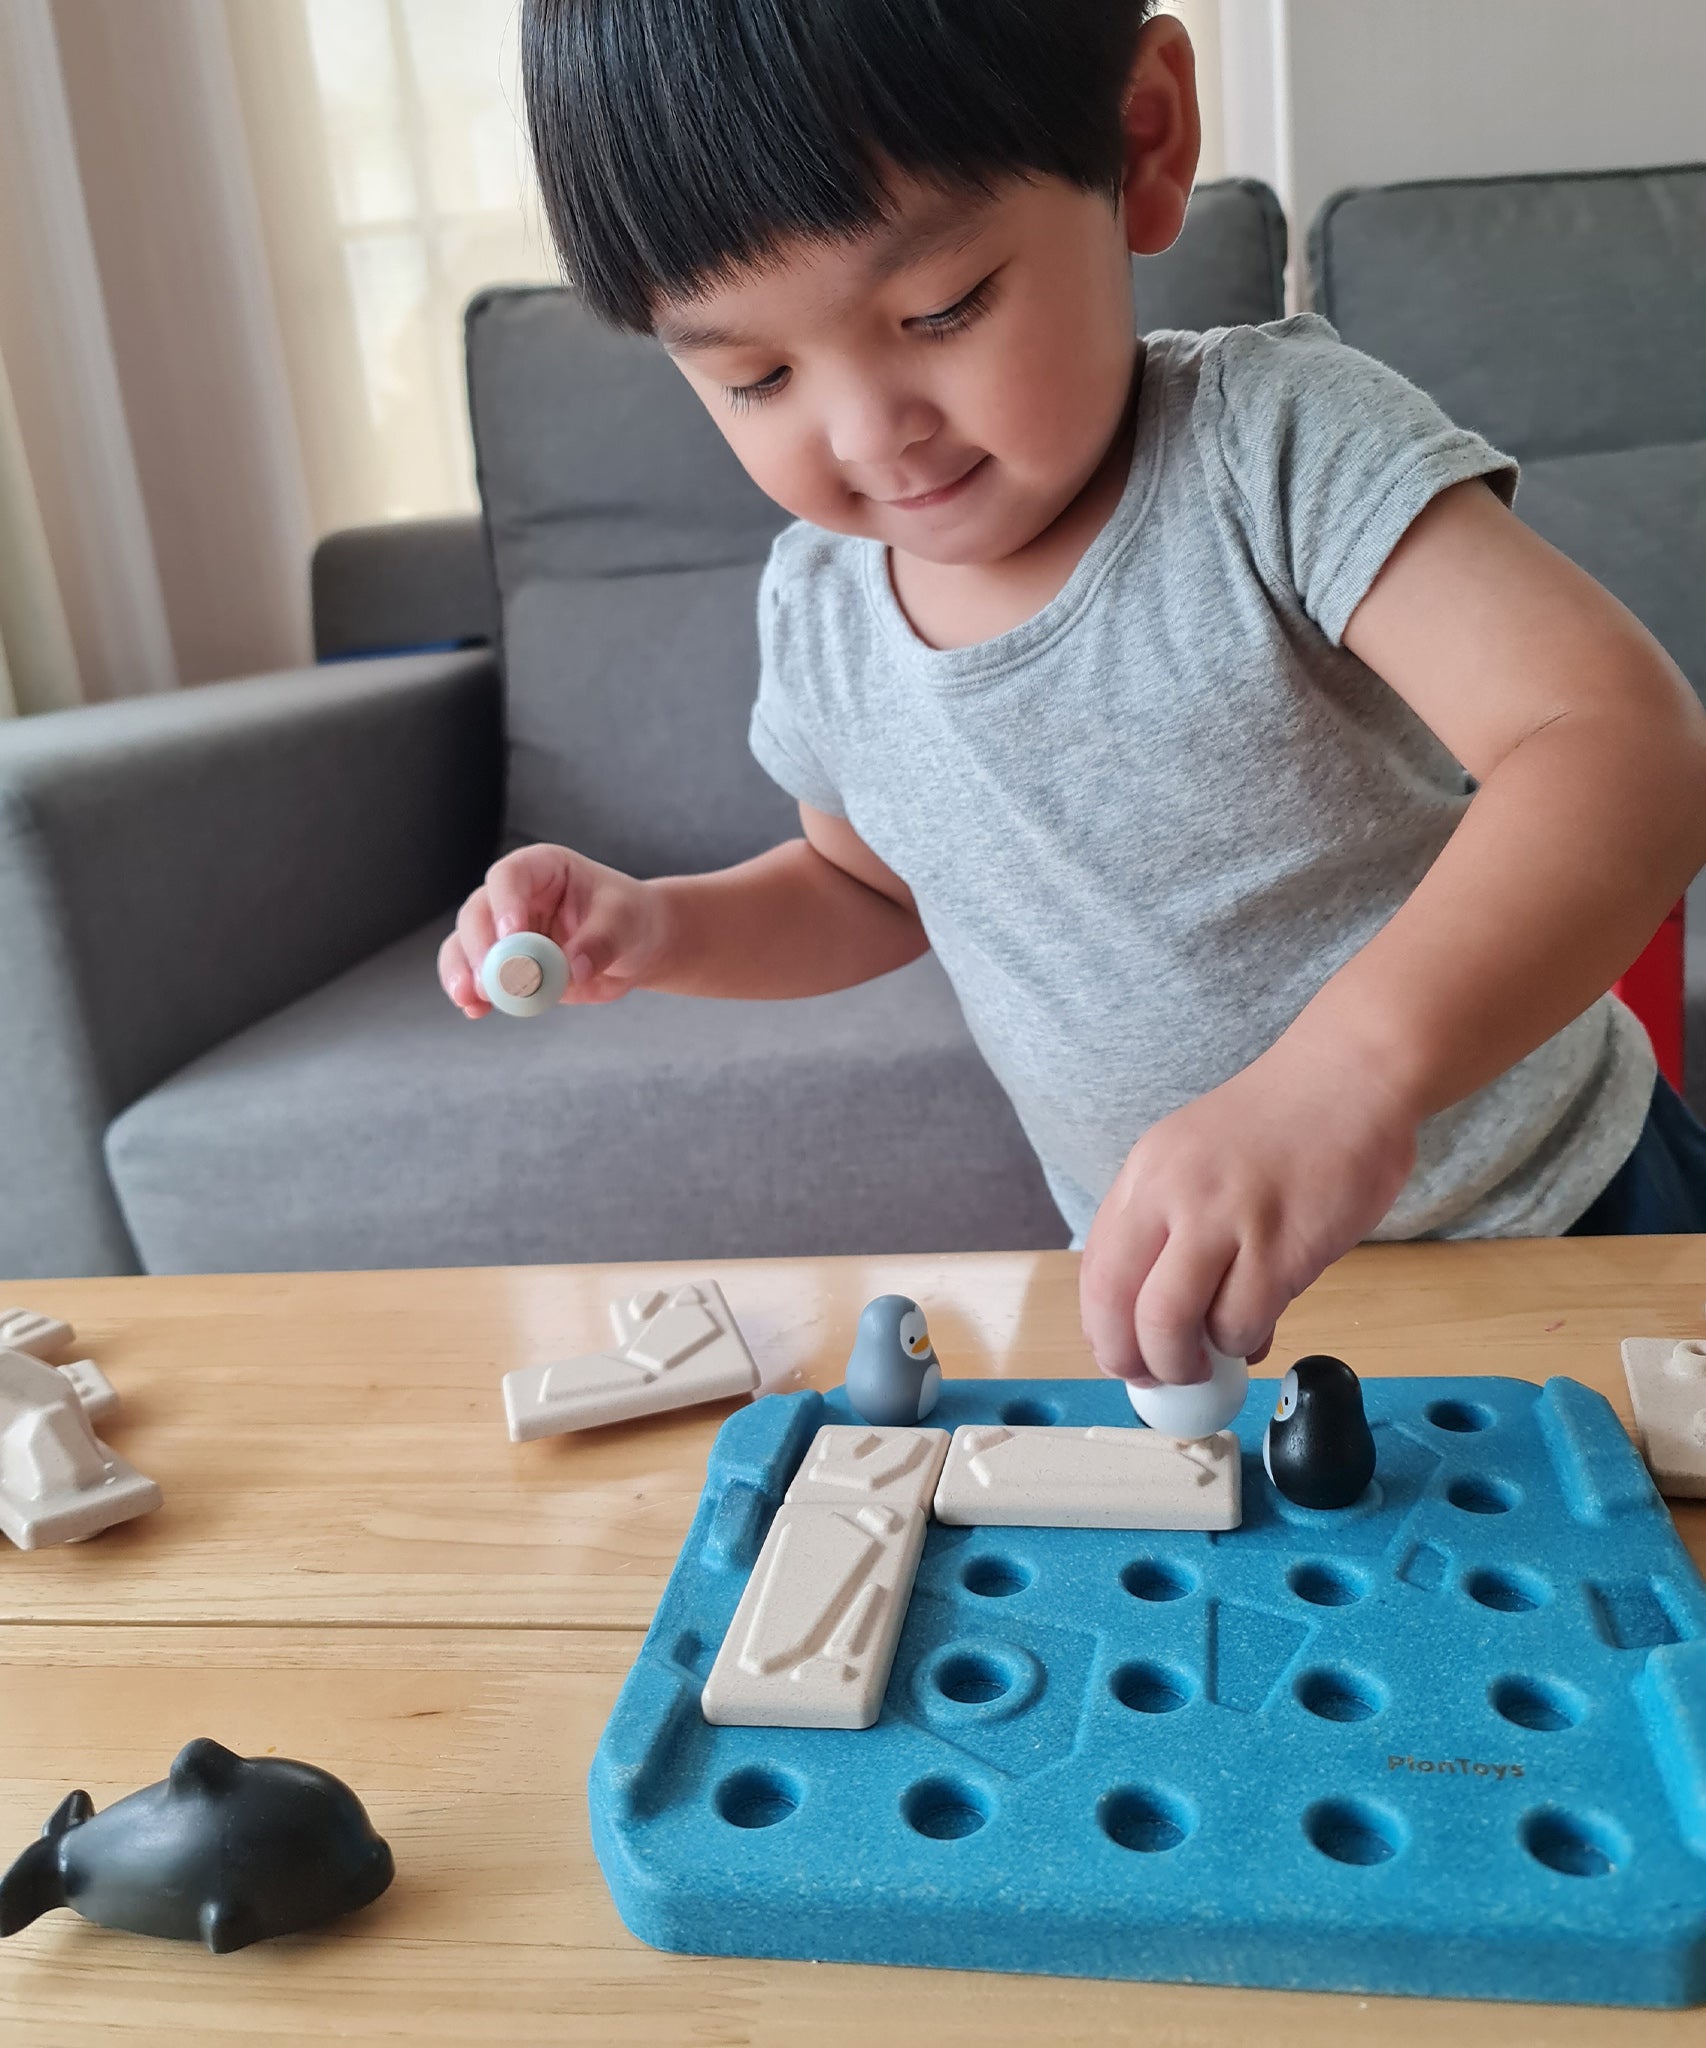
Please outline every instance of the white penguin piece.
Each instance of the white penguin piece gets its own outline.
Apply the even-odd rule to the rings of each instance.
[[[565,955],[552,940],[540,933],[525,930],[499,940],[484,957],[479,974],[481,989],[494,1008],[512,1016],[524,1018],[540,1015],[558,1004],[569,983],[569,966]]]
[[[1188,1385],[1126,1383],[1126,1391],[1137,1416],[1153,1430],[1186,1441],[1207,1438],[1225,1429],[1242,1409],[1248,1389],[1249,1373],[1247,1362],[1208,1347],[1214,1370],[1206,1381]]]
[[[872,1299],[862,1311],[844,1377],[849,1403],[861,1420],[875,1428],[916,1425],[932,1412],[939,1396],[941,1372],[919,1304],[902,1295],[886,1295]]]

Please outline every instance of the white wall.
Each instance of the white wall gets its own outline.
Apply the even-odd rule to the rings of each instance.
[[[1344,186],[1424,178],[1618,167],[1706,160],[1706,0],[1220,0],[1218,41],[1226,172],[1263,177],[1276,188],[1290,216],[1296,248],[1322,200]]]

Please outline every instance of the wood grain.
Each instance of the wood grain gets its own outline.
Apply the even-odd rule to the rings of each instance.
[[[24,1846],[68,1788],[85,1785],[99,1805],[158,1778],[189,1736],[210,1733],[244,1753],[304,1756],[347,1777],[396,1852],[398,1879],[381,1901],[333,1927],[225,1956],[102,1930],[62,1911],[44,1917],[0,1950],[0,2038],[13,2048],[278,2048],[310,2041],[483,2044],[581,2043],[607,2048],[1029,2048],[1136,2042],[1183,2048],[1481,2048],[1678,2048],[1701,2041],[1701,2016],[1427,2002],[669,1956],[642,1947],[621,1928],[590,1851],[583,1786],[594,1743],[640,1640],[633,1632],[21,1626],[0,1633],[0,1845]]]
[[[0,1557],[0,1620],[626,1628],[648,1623],[699,1496],[709,1444],[728,1404],[523,1446],[507,1442],[498,1383],[507,1369],[605,1344],[609,1298],[707,1270],[682,1265],[94,1279],[0,1284],[0,1306],[16,1301],[70,1319],[125,1401],[109,1432],[115,1447],[164,1486],[164,1510],[85,1545]],[[1331,1350],[1367,1373],[1570,1374],[1606,1393],[1629,1421],[1617,1343],[1626,1334],[1700,1334],[1706,1327],[1706,1239],[1680,1237],[1362,1247],[1335,1266],[1286,1316],[1271,1371],[1307,1350]],[[1074,1256],[1049,1253],[719,1263],[715,1269],[771,1389],[839,1382],[859,1308],[874,1294],[899,1290],[923,1302],[947,1372],[1018,1377],[1081,1375],[1093,1370],[1079,1332]],[[1706,1560],[1706,1506],[1677,1506],[1677,1520],[1697,1557]]]

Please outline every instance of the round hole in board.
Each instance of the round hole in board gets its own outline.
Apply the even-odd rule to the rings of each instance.
[[[737,1771],[717,1786],[713,1801],[717,1812],[728,1824],[747,1830],[770,1828],[788,1819],[798,1808],[804,1792],[792,1778],[770,1766],[753,1766]]]
[[[1011,1557],[996,1555],[982,1555],[968,1560],[961,1568],[960,1579],[966,1590],[981,1598],[995,1599],[1012,1597],[1024,1591],[1031,1583],[1033,1575],[1028,1567]]]
[[[1466,1475],[1451,1482],[1446,1491],[1446,1498],[1452,1505],[1465,1512],[1481,1515],[1503,1514],[1514,1507],[1519,1497],[1515,1488],[1503,1481],[1480,1475]]]
[[[937,1665],[934,1675],[937,1688],[947,1699],[963,1704],[983,1704],[996,1700],[1009,1691],[1013,1682],[1012,1676],[992,1657],[979,1652],[956,1652]]]
[[[999,1420],[1005,1425],[1013,1427],[1046,1426],[1059,1423],[1061,1411],[1055,1404],[1035,1399],[1022,1398],[1006,1402],[999,1410]]]
[[[1533,1573],[1509,1568],[1483,1567],[1468,1572],[1463,1579],[1463,1589],[1469,1598],[1485,1608],[1504,1613],[1522,1613],[1532,1611],[1546,1604],[1550,1597],[1550,1588]]]
[[[1514,1675],[1498,1678],[1489,1689],[1489,1699],[1496,1712],[1508,1722],[1538,1732],[1556,1732],[1578,1725],[1587,1710],[1584,1700],[1573,1688],[1554,1680]]]
[[[991,1816],[989,1802],[981,1792],[963,1782],[943,1776],[920,1781],[902,1794],[901,1809],[904,1820],[916,1833],[937,1840],[959,1840],[980,1830]]]
[[[1428,1404],[1424,1410],[1425,1419],[1437,1428],[1452,1433],[1464,1434],[1480,1432],[1493,1426],[1497,1420],[1496,1412],[1483,1405],[1462,1399],[1443,1399]]]
[[[1098,1804],[1096,1818],[1104,1834],[1122,1849],[1144,1853],[1161,1853],[1177,1847],[1193,1829],[1196,1819],[1187,1805],[1175,1795],[1146,1787],[1122,1787],[1105,1794]]]
[[[1110,1676],[1109,1685],[1115,1700],[1132,1711],[1148,1714],[1165,1714],[1183,1708],[1193,1696],[1196,1687],[1190,1677],[1182,1671],[1157,1662],[1143,1661],[1120,1665]]]
[[[1302,1820],[1305,1834],[1315,1848],[1330,1859],[1346,1865],[1370,1866],[1385,1862],[1397,1854],[1404,1842],[1404,1827],[1396,1814],[1366,1802],[1348,1799],[1330,1799],[1316,1803],[1307,1809]]]
[[[1169,1602],[1185,1597],[1196,1589],[1196,1578],[1186,1568],[1160,1558],[1140,1558],[1127,1565],[1121,1573],[1121,1583],[1125,1591],[1135,1598],[1149,1602]]]
[[[1384,1691],[1374,1679],[1364,1674],[1343,1669],[1315,1668],[1301,1673],[1293,1686],[1294,1695],[1306,1711],[1318,1718],[1336,1722],[1354,1722],[1368,1719],[1380,1712],[1386,1703]]]
[[[1366,1595],[1367,1583],[1344,1566],[1311,1561],[1295,1565],[1288,1573],[1287,1582],[1294,1594],[1309,1604],[1326,1607],[1345,1606],[1356,1602]]]
[[[1530,1856],[1552,1870],[1569,1877],[1595,1877],[1609,1875],[1629,1858],[1630,1847],[1621,1830],[1603,1816],[1585,1816],[1555,1807],[1541,1807],[1525,1815],[1519,1826],[1519,1839]]]

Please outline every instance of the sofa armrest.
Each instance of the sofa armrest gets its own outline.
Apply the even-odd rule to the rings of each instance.
[[[493,656],[480,650],[284,673],[36,717],[0,728],[0,1029],[0,1272],[16,1277],[133,1270],[137,1264],[102,1161],[102,1137],[113,1116],[183,1064],[453,904],[495,849],[501,788],[501,697]]]
[[[496,641],[498,609],[483,521],[475,516],[399,520],[337,531],[323,537],[314,550],[310,572],[315,651],[320,660]]]

